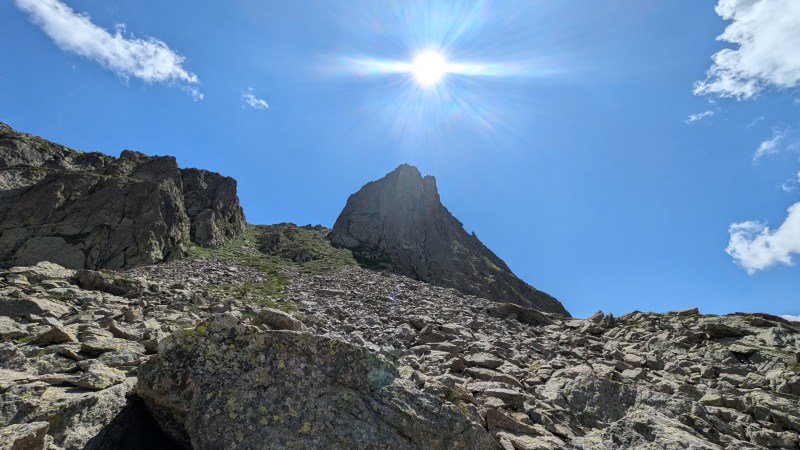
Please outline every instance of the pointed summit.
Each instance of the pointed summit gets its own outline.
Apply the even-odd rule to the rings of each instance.
[[[344,209],[337,219],[330,237],[333,244],[353,250],[356,258],[362,265],[390,270],[412,278],[501,302],[514,303],[548,312],[569,315],[561,303],[551,296],[532,287],[514,275],[506,264],[473,235],[466,232],[462,224],[441,203],[434,176],[422,176],[416,167],[404,163],[380,180],[369,182],[356,193],[350,196]]]

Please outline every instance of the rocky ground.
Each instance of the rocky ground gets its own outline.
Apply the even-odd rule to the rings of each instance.
[[[663,314],[634,312],[617,318],[599,313],[585,320],[565,319],[515,305],[492,302],[400,276],[347,266],[311,274],[300,265],[283,266],[280,295],[257,290],[275,276],[248,261],[205,257],[119,272],[72,271],[47,263],[0,272],[0,448],[123,448],[121,440],[147,436],[162,447],[228,448],[347,448],[367,436],[382,436],[385,448],[691,448],[695,449],[800,448],[800,331],[798,325],[773,316],[754,314],[707,316],[692,310]],[[258,301],[241,293],[249,286],[259,293]]]
[[[312,331],[362,345],[397,361],[402,373],[414,380],[420,388],[445,395],[455,389],[468,400],[470,417],[484,425],[504,448],[789,448],[799,447],[800,413],[800,335],[797,324],[769,315],[703,316],[694,309],[665,314],[635,312],[618,318],[598,313],[585,320],[566,320],[507,304],[498,304],[397,276],[354,268],[323,276],[294,275],[286,297],[299,305],[299,316]]]

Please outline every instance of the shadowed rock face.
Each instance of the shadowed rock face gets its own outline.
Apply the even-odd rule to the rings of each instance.
[[[190,240],[202,246],[219,246],[228,238],[241,235],[244,230],[244,217],[237,198],[235,180],[209,172],[192,169],[180,170],[174,157],[152,157],[126,150],[117,158],[98,153],[79,152],[34,136],[16,132],[4,124],[0,124],[0,266],[35,264],[40,261],[51,261],[70,268],[125,268],[171,260],[182,256]]]
[[[514,275],[505,263],[474,236],[466,232],[463,226],[441,203],[434,176],[423,177],[415,167],[403,164],[382,179],[368,183],[358,192],[350,196],[346,205],[336,222],[330,237],[334,245],[351,249],[359,262],[367,266],[388,269],[400,274],[441,286],[454,288],[464,293],[481,296],[495,301],[515,303],[548,312],[569,315],[561,303],[551,296],[532,287]]]
[[[225,240],[241,236],[246,224],[242,208],[240,206],[237,194],[237,183],[235,179],[204,170],[190,168],[181,170],[185,209],[190,221],[190,233],[192,241],[204,247],[217,247],[223,245]]]

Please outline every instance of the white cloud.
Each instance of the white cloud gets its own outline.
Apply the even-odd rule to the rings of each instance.
[[[714,113],[712,110],[708,110],[703,112],[690,115],[685,119],[685,122],[690,124],[692,123],[714,115]]]
[[[795,177],[785,181],[781,186],[782,190],[785,192],[792,192],[798,189],[798,186],[800,186],[800,170],[795,175]]]
[[[780,317],[790,321],[800,322],[800,315],[781,315]]]
[[[242,100],[244,101],[243,108],[248,107],[259,110],[264,110],[269,108],[268,104],[265,100],[257,98],[254,93],[254,88],[248,88],[248,90],[242,94]]]
[[[758,117],[752,121],[747,125],[747,128],[750,128],[756,125],[765,119],[765,118],[763,115]]]
[[[780,227],[773,231],[764,224],[754,221],[749,221],[731,224],[729,228],[730,238],[726,251],[734,260],[741,267],[751,274],[759,270],[763,270],[778,264],[793,265],[792,256],[800,253],[800,201],[791,206],[788,210],[788,216]]]
[[[77,13],[67,5],[58,0],[15,0],[17,6],[31,16],[32,21],[36,24],[61,48],[95,61],[104,67],[124,77],[134,77],[150,83],[161,82],[182,84],[184,90],[197,100],[202,99],[202,94],[195,88],[188,86],[199,82],[197,76],[183,68],[185,57],[173,51],[162,41],[152,38],[136,38],[126,33],[124,25],[117,25],[113,34],[93,23],[88,15]]]
[[[800,0],[719,0],[714,11],[721,17],[732,22],[717,39],[736,45],[736,48],[726,48],[712,55],[713,63],[708,71],[706,80],[696,83],[694,90],[695,95],[710,94],[741,99],[748,99],[767,87],[790,88],[800,85],[800,10]]]
[[[786,137],[787,131],[774,131],[773,135],[771,138],[761,142],[753,156],[753,161],[758,161],[762,156],[778,153],[780,150],[780,144],[782,140]]]

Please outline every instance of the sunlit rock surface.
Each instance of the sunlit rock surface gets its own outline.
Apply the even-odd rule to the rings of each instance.
[[[461,412],[458,405],[421,391],[410,381],[402,379],[395,365],[363,348],[338,340],[303,332],[267,331],[238,323],[236,316],[221,316],[190,329],[175,333],[162,342],[158,355],[140,367],[137,391],[162,426],[177,440],[198,449],[237,448],[332,448],[461,449],[498,447],[488,432]]]

